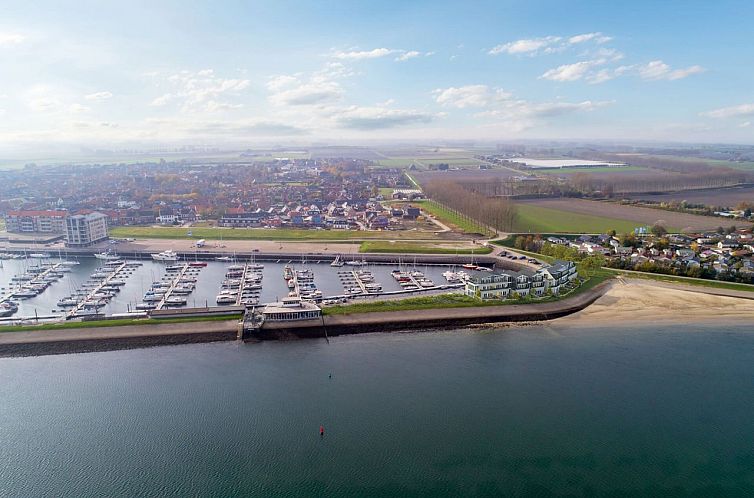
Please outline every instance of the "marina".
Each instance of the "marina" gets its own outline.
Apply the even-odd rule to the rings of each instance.
[[[47,319],[79,318],[86,316],[143,316],[145,312],[172,307],[209,307],[231,305],[253,306],[280,301],[291,295],[320,304],[328,305],[351,299],[361,299],[451,289],[460,285],[446,280],[442,273],[452,270],[452,265],[418,263],[400,270],[409,273],[410,286],[403,285],[390,273],[400,267],[394,262],[369,262],[365,265],[331,266],[332,260],[283,259],[261,263],[251,257],[229,257],[230,261],[196,260],[188,255],[178,261],[131,260],[121,253],[113,260],[114,254],[108,253],[108,258],[80,257],[68,261],[55,257],[38,260],[20,258],[2,260],[0,271],[0,292],[9,309],[0,309],[0,322],[14,322]],[[58,283],[50,282],[43,292],[29,293],[27,297],[13,297],[13,293],[26,291],[23,285],[39,279],[43,272],[45,277],[54,277]],[[35,274],[26,273],[29,268],[43,268],[42,272]],[[421,272],[423,276],[411,276],[410,272]],[[347,288],[359,291],[348,293]]]

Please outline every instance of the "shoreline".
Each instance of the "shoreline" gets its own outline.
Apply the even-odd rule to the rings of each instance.
[[[726,322],[754,323],[754,294],[733,290],[670,283],[627,277],[614,279],[611,289],[586,309],[555,321],[553,325],[567,327],[602,327],[616,325],[680,325],[697,323]]]

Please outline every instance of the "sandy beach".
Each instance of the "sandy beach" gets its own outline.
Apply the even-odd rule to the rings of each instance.
[[[735,291],[725,291],[700,287],[683,287],[643,280],[629,279],[618,279],[612,285],[608,292],[583,311],[556,320],[552,324],[561,325],[586,326],[593,325],[598,326],[628,324],[648,325],[654,323],[672,324],[677,323],[720,321],[754,322],[754,299],[721,295],[717,293],[740,294]]]

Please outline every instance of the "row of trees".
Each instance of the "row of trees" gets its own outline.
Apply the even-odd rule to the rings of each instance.
[[[515,224],[516,212],[514,203],[504,198],[491,198],[472,191],[457,182],[446,180],[433,180],[424,187],[425,193],[432,199],[477,221],[500,231],[511,231]]]

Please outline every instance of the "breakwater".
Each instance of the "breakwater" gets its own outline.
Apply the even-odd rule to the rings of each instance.
[[[551,320],[577,312],[589,306],[607,291],[611,283],[605,282],[593,288],[574,296],[557,301],[531,304],[448,308],[345,314],[339,315],[325,315],[317,319],[295,321],[275,322],[267,321],[259,329],[244,333],[244,340],[277,340],[293,338],[311,338],[375,332],[439,329],[491,323],[514,323]]]
[[[244,340],[279,340],[303,338],[319,338],[348,334],[435,329],[444,329],[489,323],[511,323],[550,320],[571,314],[586,308],[606,292],[610,284],[606,282],[576,296],[548,303],[416,310],[393,312],[357,313],[345,315],[328,315],[317,319],[292,322],[268,322],[252,334],[242,332],[242,322],[235,320],[206,321],[88,328],[75,328],[51,330],[34,330],[0,333],[0,357],[74,353],[194,343],[237,340],[240,334]],[[236,311],[229,306],[226,311]],[[188,316],[186,310],[181,315]]]

